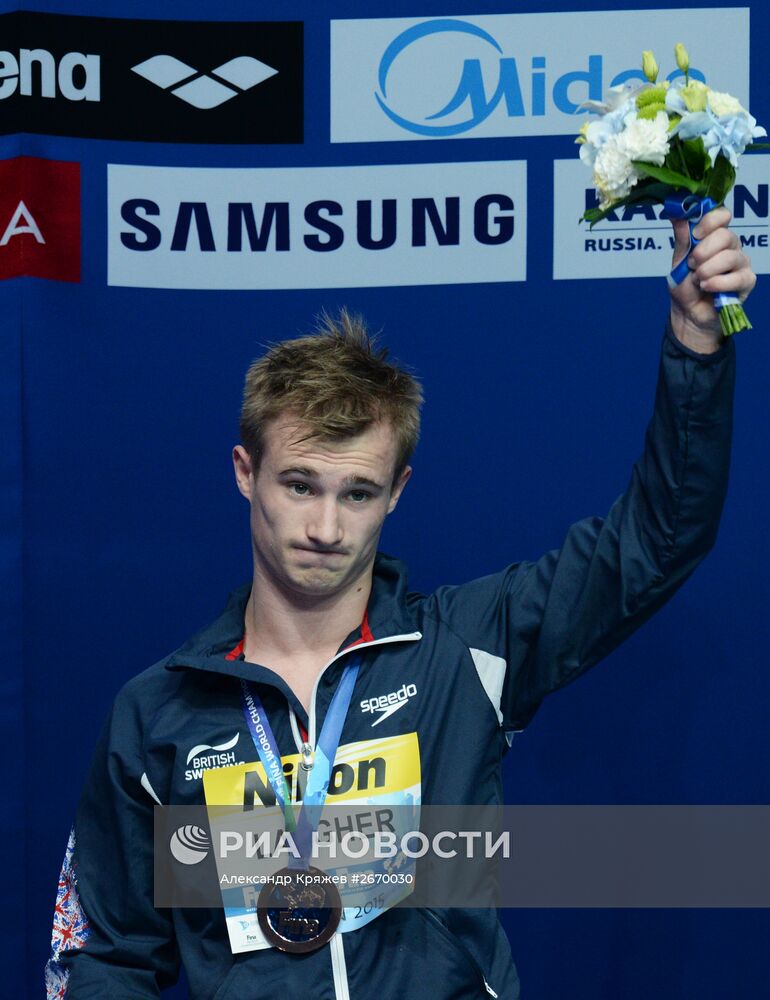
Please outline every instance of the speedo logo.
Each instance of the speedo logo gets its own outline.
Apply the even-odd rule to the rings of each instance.
[[[240,733],[236,733],[234,737],[219,745],[200,744],[193,747],[188,753],[186,761],[188,768],[185,772],[185,780],[190,781],[202,778],[203,771],[207,769],[231,766],[244,761],[236,761],[236,756],[233,749],[238,742]]]
[[[372,727],[376,726],[400,709],[409,699],[417,694],[416,684],[403,684],[399,689],[382,696],[365,699],[359,703],[363,714],[379,713],[377,718],[371,723]]]

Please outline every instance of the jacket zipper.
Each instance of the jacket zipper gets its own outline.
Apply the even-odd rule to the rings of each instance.
[[[414,632],[382,638],[365,642],[359,642],[340,651],[325,665],[316,678],[311,695],[308,734],[308,743],[314,750],[316,742],[316,699],[318,686],[322,676],[335,661],[350,652],[388,643],[415,641],[422,638],[422,632]],[[294,710],[290,706],[289,710],[291,728],[298,751],[302,755],[304,746]]]
[[[477,973],[487,995],[493,997],[498,996],[486,980],[482,970],[478,962],[466,945],[444,924],[435,912],[428,908],[417,908],[419,912],[436,928],[449,943],[463,954],[469,964]]]
[[[350,1000],[343,939],[341,932],[336,932],[329,942],[331,957],[334,987],[335,991],[335,1000]]]
[[[356,644],[337,653],[324,667],[316,678],[311,695],[308,735],[308,743],[314,750],[316,742],[316,699],[318,686],[322,676],[335,661],[352,650],[358,651],[373,646],[394,642],[416,641],[422,638],[420,631]],[[329,944],[335,994],[335,1000],[350,1000],[343,940],[339,930],[331,939]],[[290,722],[296,745],[300,753],[304,755],[303,743],[294,711],[290,707]]]

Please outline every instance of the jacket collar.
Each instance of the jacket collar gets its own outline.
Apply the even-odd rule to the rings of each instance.
[[[226,655],[242,640],[245,608],[250,594],[250,584],[246,584],[231,593],[223,613],[210,625],[193,636],[167,658],[165,665],[168,670],[200,669],[273,684],[289,694],[289,688],[277,674],[267,668],[234,660],[227,660]],[[399,560],[379,552],[375,559],[372,590],[367,611],[367,621],[374,641],[416,631],[416,625],[407,604],[408,577],[405,565]],[[346,648],[361,638],[360,628],[347,637],[340,649]]]

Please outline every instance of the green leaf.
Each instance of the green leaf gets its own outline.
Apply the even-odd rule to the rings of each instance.
[[[590,223],[591,229],[597,223],[607,217],[611,212],[620,211],[628,205],[639,204],[662,204],[670,193],[671,189],[670,185],[660,183],[648,178],[639,181],[628,195],[604,209],[596,207],[587,210],[579,221],[586,221]]]
[[[669,152],[666,157],[663,165],[669,169],[681,174],[687,175],[688,173],[681,143],[675,141],[670,144]]]
[[[635,204],[662,204],[671,193],[671,186],[656,181],[651,178],[643,178],[632,190],[616,207],[622,207]]]
[[[686,172],[692,178],[702,181],[706,178],[711,166],[710,159],[701,137],[677,142],[686,166]]]
[[[579,220],[579,222],[588,221],[590,224],[591,229],[608,215],[616,209],[617,205],[611,205],[603,209],[596,207],[587,210]]]
[[[587,221],[592,225],[601,220],[610,209],[604,211],[596,207],[585,210],[584,214],[579,221]]]
[[[747,146],[744,152],[757,152],[761,150],[770,149],[770,143],[758,143],[754,142]]]
[[[735,181],[736,173],[734,168],[727,158],[719,153],[707,180],[707,195],[713,199],[717,204],[721,204],[732,187]]]
[[[665,183],[675,188],[684,188],[695,194],[705,193],[704,185],[700,182],[691,179],[680,173],[663,166],[659,167],[653,164],[637,161],[632,161],[635,167],[645,175]]]

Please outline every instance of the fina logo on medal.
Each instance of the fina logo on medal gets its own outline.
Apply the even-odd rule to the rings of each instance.
[[[306,953],[321,947],[329,941],[339,926],[342,914],[340,894],[329,875],[314,867],[303,869],[284,868],[275,875],[275,883],[266,885],[260,893],[257,912],[259,924],[267,940],[279,950],[292,953]]]

